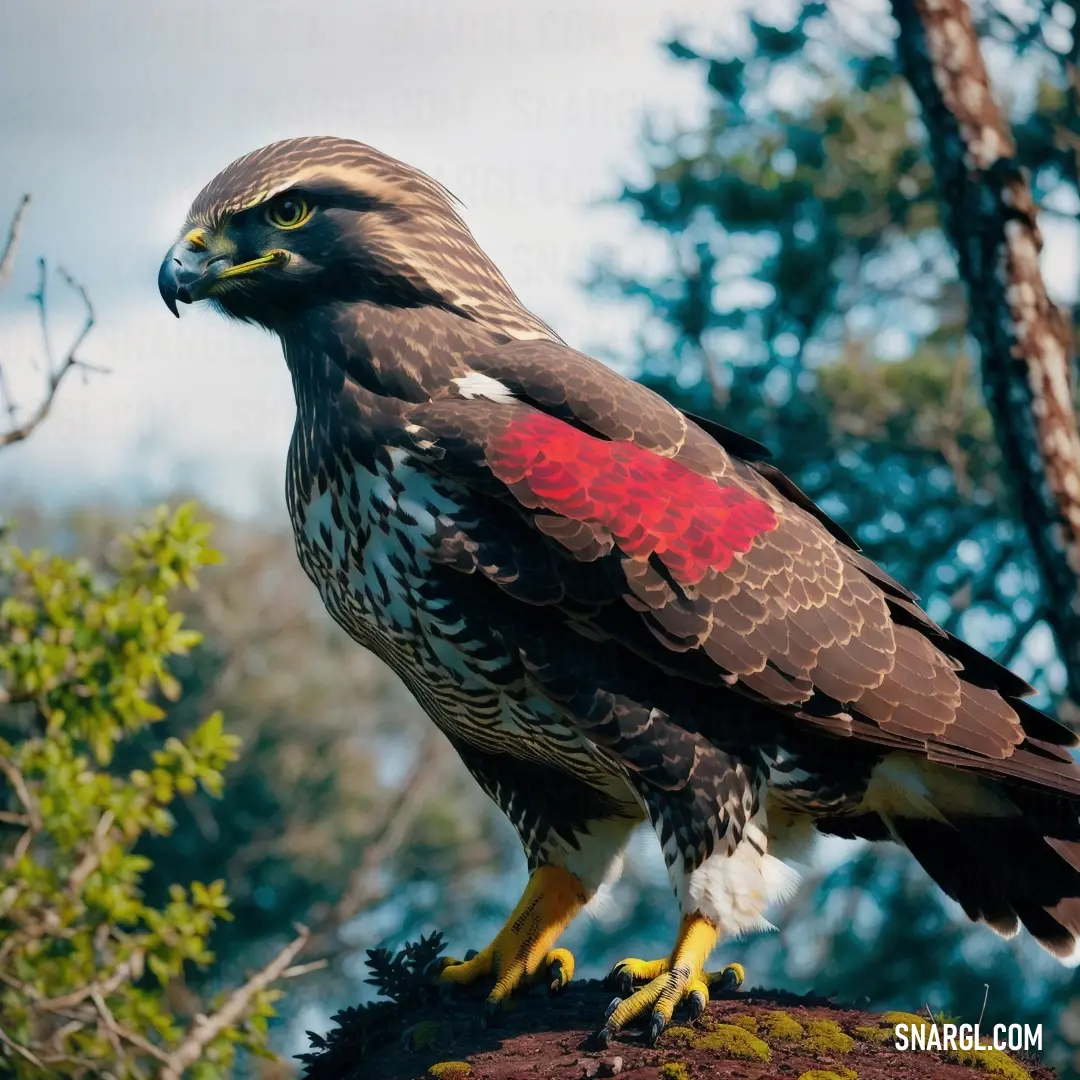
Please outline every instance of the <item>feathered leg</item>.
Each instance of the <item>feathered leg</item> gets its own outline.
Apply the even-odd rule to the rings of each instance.
[[[623,850],[631,832],[644,816],[628,785],[614,795],[596,789],[567,774],[504,756],[485,755],[471,747],[464,747],[461,756],[476,779],[514,825],[524,845],[531,873],[527,887],[502,929],[488,946],[464,961],[444,959],[438,978],[446,984],[468,985],[493,976],[495,981],[486,1003],[488,1015],[494,1014],[515,991],[546,981],[551,992],[559,992],[572,978],[576,962],[568,950],[553,947],[561,934],[603,883],[615,880],[621,870]]]
[[[683,913],[678,938],[669,958],[656,961],[628,959],[616,964],[609,977],[618,986],[623,998],[614,1000],[597,1038],[602,1047],[622,1028],[644,1024],[650,1042],[655,1042],[680,1004],[687,1003],[693,1017],[703,1012],[712,989],[735,989],[745,978],[741,965],[731,963],[715,974],[706,973],[705,964],[721,935],[735,937],[753,930],[770,928],[763,911],[772,903],[792,892],[798,875],[768,852],[763,780],[741,764],[727,760],[726,783],[715,789],[725,796],[714,804],[714,812],[703,818],[700,813],[702,790],[663,794],[648,799],[653,819],[662,840],[669,873]],[[696,825],[705,820],[716,829],[701,841]]]

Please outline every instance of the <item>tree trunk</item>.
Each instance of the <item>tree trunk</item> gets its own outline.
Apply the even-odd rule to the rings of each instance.
[[[983,388],[1023,524],[1028,534],[1046,595],[1046,617],[1053,630],[1068,673],[1069,719],[1076,719],[1080,692],[1080,446],[1070,377],[1073,342],[1068,322],[1048,298],[1037,261],[1042,244],[1029,182],[1016,161],[1013,137],[993,97],[966,0],[891,0],[899,28],[898,53],[901,66],[920,103],[934,163],[944,224],[957,253],[960,274],[968,289],[970,330],[980,349]]]

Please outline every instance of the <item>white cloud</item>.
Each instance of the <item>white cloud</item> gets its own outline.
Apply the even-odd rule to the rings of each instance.
[[[53,419],[27,444],[0,459],[0,487],[18,483],[68,498],[99,489],[142,496],[184,477],[212,497],[240,508],[256,496],[267,475],[279,476],[292,421],[288,379],[276,343],[255,331],[188,310],[177,325],[155,293],[157,264],[197,189],[232,158],[277,137],[323,132],[359,138],[426,169],[464,200],[470,225],[524,300],[575,344],[586,345],[625,331],[626,318],[586,299],[576,286],[599,247],[627,241],[630,219],[618,210],[594,208],[633,167],[638,135],[646,112],[690,114],[701,106],[700,76],[670,63],[658,44],[679,25],[714,27],[721,17],[709,0],[682,0],[662,6],[643,0],[509,4],[496,0],[461,0],[449,6],[414,0],[379,5],[327,0],[315,7],[285,0],[196,0],[179,6],[115,0],[105,9],[71,0],[16,0],[4,8],[8,32],[0,41],[0,95],[8,105],[0,117],[0,217],[25,189],[34,192],[15,280],[0,301],[0,352],[20,383],[33,376],[27,361],[37,347],[31,311],[22,299],[34,284],[38,254],[67,265],[89,288],[100,319],[84,355],[113,367],[112,375],[65,388]]]

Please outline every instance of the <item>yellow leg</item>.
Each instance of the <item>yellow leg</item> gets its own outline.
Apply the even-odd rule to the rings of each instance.
[[[717,974],[705,974],[704,966],[717,941],[718,931],[714,923],[699,913],[683,916],[675,948],[669,958],[656,961],[629,959],[616,964],[609,976],[619,987],[624,999],[614,1001],[597,1039],[602,1047],[607,1045],[616,1032],[649,1014],[648,1039],[653,1044],[669,1022],[676,1006],[685,1000],[689,1001],[693,1015],[700,1015],[709,1000],[709,985],[732,989],[741,984],[745,975],[740,964],[730,964]],[[634,981],[646,981],[646,985],[632,993]]]
[[[533,872],[521,898],[503,928],[488,946],[469,960],[461,962],[446,958],[439,976],[444,982],[466,986],[493,974],[496,982],[487,999],[488,1012],[494,1011],[518,988],[532,986],[541,978],[547,978],[551,992],[558,992],[571,980],[574,970],[574,958],[568,950],[552,948],[556,940],[587,901],[587,891],[575,875],[560,867],[542,867]]]

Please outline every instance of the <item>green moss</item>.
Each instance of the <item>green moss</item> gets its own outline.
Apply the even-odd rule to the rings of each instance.
[[[787,1013],[780,1011],[772,1011],[760,1018],[761,1024],[764,1028],[764,1032],[768,1037],[780,1040],[797,1040],[802,1038],[805,1032],[803,1026]]]
[[[920,1026],[928,1023],[927,1017],[902,1011],[890,1011],[881,1015],[880,1020],[883,1024],[894,1026],[897,1024],[904,1024],[914,1026]]]
[[[895,1038],[895,1028],[885,1027],[858,1026],[853,1029],[856,1037],[862,1040],[878,1044],[884,1044],[893,1042]]]
[[[693,1048],[703,1050],[716,1050],[729,1057],[751,1060],[771,1061],[771,1051],[765,1042],[741,1027],[726,1023],[719,1025],[710,1033],[695,1039],[691,1044]]]
[[[450,1025],[445,1020],[424,1020],[406,1030],[402,1037],[402,1047],[407,1050],[420,1052],[429,1051],[449,1044],[451,1037]]]
[[[844,1032],[837,1023],[831,1020],[811,1020],[807,1022],[808,1035],[801,1045],[806,1050],[817,1053],[831,1053],[844,1054],[850,1052],[854,1048],[855,1040]]]
[[[472,1067],[465,1061],[449,1061],[433,1064],[427,1071],[427,1075],[438,1080],[460,1080],[470,1074]]]
[[[857,1080],[858,1075],[856,1071],[848,1068],[842,1068],[838,1070],[833,1070],[813,1069],[800,1074],[797,1080]]]
[[[1031,1080],[1030,1074],[1022,1067],[1003,1052],[995,1049],[962,1051],[961,1050],[949,1051],[945,1056],[946,1060],[980,1069],[1006,1080]]]
[[[752,1014],[738,1014],[727,1018],[727,1022],[744,1029],[752,1033],[757,1033],[758,1029],[758,1020]]]
[[[690,1080],[689,1074],[686,1068],[683,1064],[675,1062],[668,1062],[661,1066],[659,1073],[660,1080]]]
[[[690,1027],[675,1025],[664,1030],[662,1037],[665,1046],[676,1046],[687,1047],[691,1045],[695,1039],[699,1037],[699,1033]]]

